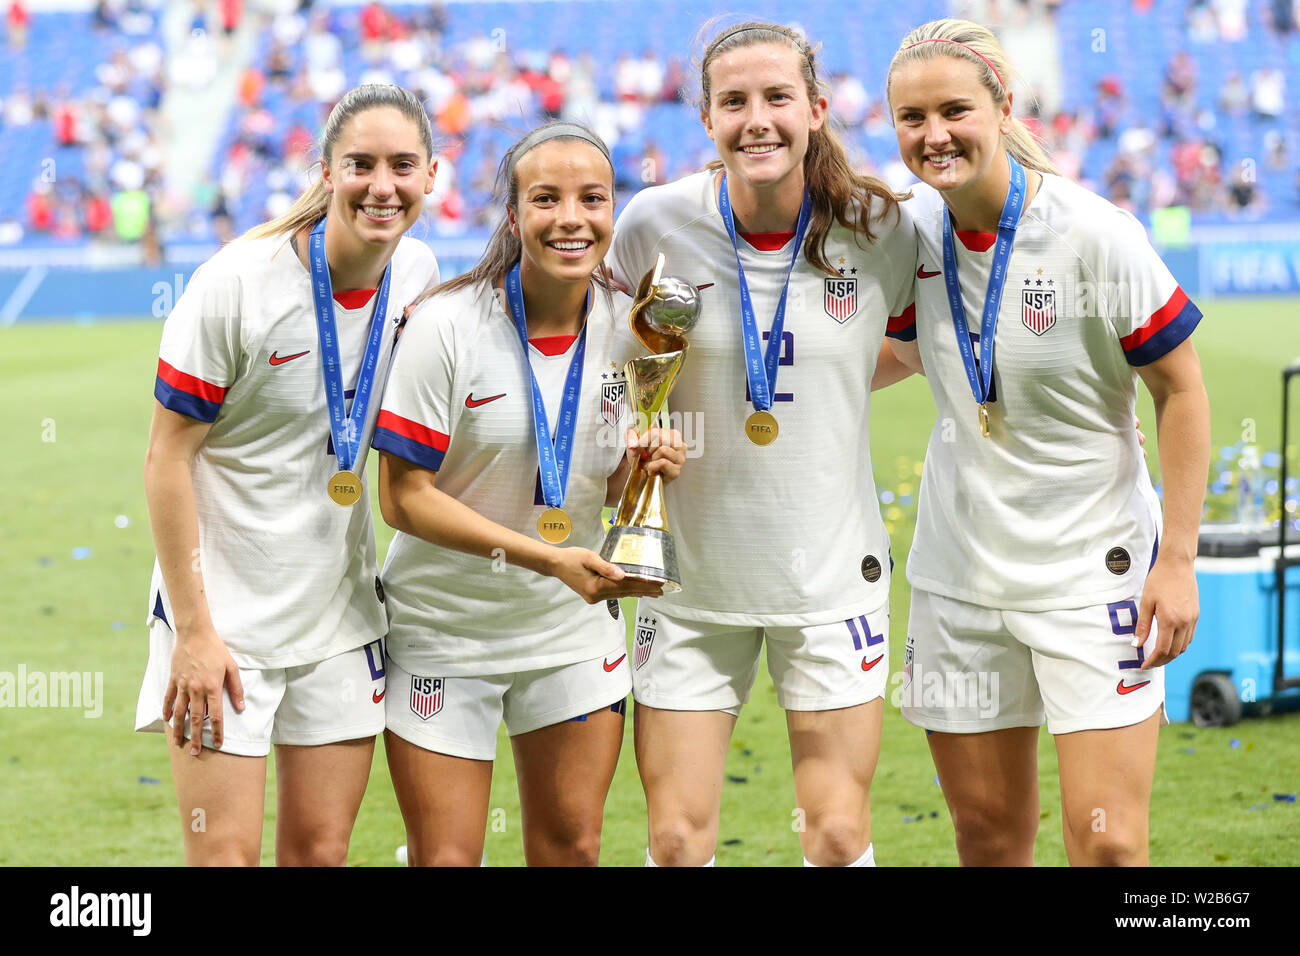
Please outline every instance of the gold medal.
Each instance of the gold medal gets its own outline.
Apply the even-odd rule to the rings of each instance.
[[[329,479],[328,492],[331,499],[338,504],[345,507],[354,505],[362,496],[362,486],[360,478],[354,473],[350,471],[339,471]]]
[[[990,434],[989,415],[987,406],[984,402],[979,405],[979,420],[981,433],[983,437],[988,438]]]
[[[777,437],[779,429],[776,419],[767,411],[760,410],[752,413],[747,419],[745,425],[745,432],[748,438],[755,444],[762,446],[772,443]]]
[[[570,518],[564,510],[552,507],[543,512],[539,518],[537,526],[541,538],[549,543],[556,544],[562,543],[570,536],[572,529],[572,523]]]

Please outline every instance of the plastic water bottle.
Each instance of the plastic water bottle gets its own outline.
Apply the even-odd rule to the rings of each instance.
[[[1263,529],[1266,525],[1264,494],[1264,482],[1258,446],[1247,444],[1243,448],[1237,464],[1238,498],[1238,522],[1244,530],[1251,531]]]

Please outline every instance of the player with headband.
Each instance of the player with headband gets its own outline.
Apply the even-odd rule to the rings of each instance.
[[[634,673],[637,757],[649,808],[648,864],[708,865],[715,851],[725,758],[737,715],[750,692],[764,647],[779,703],[787,712],[803,858],[812,865],[873,865],[868,792],[877,760],[888,664],[890,554],[872,476],[868,426],[871,382],[888,323],[909,322],[915,257],[915,235],[894,194],[880,181],[854,173],[834,131],[814,52],[806,39],[783,25],[751,22],[721,32],[706,46],[701,63],[701,119],[720,157],[707,170],[634,196],[618,222],[611,261],[621,280],[634,283],[664,253],[670,270],[699,287],[702,310],[672,401],[674,413],[699,417],[700,456],[667,493],[684,590],[638,608]]]
[[[1030,865],[1038,822],[1037,738],[1044,716],[1055,739],[1060,767],[1065,848],[1072,864],[1145,864],[1148,856],[1148,815],[1164,689],[1162,665],[1182,652],[1192,637],[1199,610],[1193,566],[1208,462],[1209,410],[1191,334],[1201,316],[1158,257],[1135,218],[1061,176],[1013,111],[1006,58],[988,29],[965,21],[940,19],[910,32],[890,64],[887,92],[902,159],[922,182],[908,203],[919,236],[915,324],[898,329],[897,357],[926,373],[939,413],[928,447],[908,575],[913,588],[902,700],[904,717],[925,729],[955,827],[963,864]],[[1139,377],[1154,397],[1164,489],[1164,520],[1132,426]],[[993,691],[964,702],[941,686],[952,679]]]
[[[627,403],[624,364],[645,351],[628,326],[629,298],[613,289],[602,263],[613,233],[614,173],[605,144],[585,127],[561,122],[530,132],[506,154],[497,179],[504,217],[472,271],[439,287],[415,308],[383,402],[374,443],[381,452],[380,500],[385,518],[397,531],[384,570],[390,619],[386,744],[412,865],[473,865],[482,855],[499,725],[504,717],[514,753],[523,817],[524,852],[529,865],[594,865],[598,860],[604,804],[619,755],[630,672],[617,597],[659,595],[659,588],[630,578],[596,553],[603,536],[601,508],[618,500],[634,455],[643,456],[647,471],[672,481],[684,462],[684,448],[676,432],[624,430]]]
[[[385,614],[363,468],[402,308],[438,280],[430,249],[404,234],[419,218],[436,171],[430,122],[418,98],[395,86],[365,85],[348,92],[332,110],[321,136],[321,176],[286,213],[229,244],[198,269],[164,325],[145,473],[146,496],[158,556],[150,596],[150,656],[137,710],[137,729],[169,732],[187,864],[255,865],[260,861],[267,753],[275,744],[278,786],[277,863],[342,865],[371,766],[375,735],[383,728]]]

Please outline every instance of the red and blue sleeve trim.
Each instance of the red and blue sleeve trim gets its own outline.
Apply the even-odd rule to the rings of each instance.
[[[900,315],[888,318],[885,336],[902,341],[913,341],[917,338],[915,320],[915,303],[909,305]]]
[[[1190,336],[1202,317],[1201,311],[1189,299],[1184,291],[1178,287],[1165,305],[1156,311],[1144,325],[1120,340],[1128,362],[1132,366],[1143,366],[1152,363],[1170,352]]]
[[[199,421],[211,423],[216,419],[228,389],[208,382],[179,370],[160,358],[154,392],[156,398],[166,408]]]
[[[436,471],[440,468],[449,443],[449,436],[386,410],[381,410],[377,420],[372,446],[432,471]]]

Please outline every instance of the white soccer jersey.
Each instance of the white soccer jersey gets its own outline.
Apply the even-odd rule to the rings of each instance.
[[[433,297],[418,308],[407,325],[386,391],[374,440],[375,447],[438,473],[435,486],[496,523],[538,539],[537,520],[546,508],[541,495],[531,385],[518,334],[503,299],[485,283]],[[479,676],[554,667],[622,649],[625,633],[604,602],[589,606],[560,580],[496,560],[463,553],[399,531],[389,550],[383,573],[390,623],[388,654],[412,675]],[[564,506],[574,525],[566,545],[599,551],[605,532],[601,517],[609,478],[624,456],[625,362],[646,351],[632,335],[627,318],[630,299],[616,292],[612,314],[603,291],[593,292],[587,325],[584,368]],[[531,359],[553,433],[575,344],[551,357],[530,344]]]
[[[241,668],[279,668],[316,662],[378,639],[385,631],[384,612],[377,593],[375,542],[367,494],[353,507],[338,506],[327,494],[327,480],[338,468],[333,451],[309,272],[283,237],[233,241],[197,270],[164,325],[154,396],[167,408],[212,425],[193,462],[192,473],[199,528],[199,559],[213,625]],[[394,253],[381,362],[385,366],[401,310],[437,279],[437,266],[427,245],[404,237]],[[357,379],[375,302],[373,297],[357,310],[335,308],[344,385],[350,398]],[[175,621],[159,567],[155,562],[149,617]],[[376,389],[367,417],[377,417],[380,396]]]
[[[772,413],[779,423],[779,436],[764,448],[751,443],[742,427],[751,413],[742,340],[736,257],[717,205],[715,172],[703,172],[636,194],[617,221],[610,265],[632,288],[663,252],[666,274],[684,278],[700,290],[702,312],[669,404],[693,450],[680,478],[667,488],[668,515],[680,562],[683,590],[661,600],[674,616],[723,624],[793,626],[843,619],[887,603],[890,577],[889,542],[880,516],[869,447],[870,384],[889,318],[908,313],[914,284],[915,235],[906,214],[875,223],[876,243],[856,242],[854,233],[837,226],[830,230],[825,252],[840,274],[833,278],[809,266],[801,250],[791,276]],[[766,343],[791,257],[791,244],[768,253],[741,242],[740,249],[760,331]]]
[[[1161,515],[1134,429],[1137,376],[1134,369],[1164,356],[1190,335],[1201,316],[1152,249],[1140,224],[1129,214],[1060,176],[1044,175],[1042,185],[1021,218],[1010,259],[996,328],[990,438],[981,437],[976,404],[960,356],[942,275],[943,203],[937,191],[920,184],[909,203],[919,236],[916,337],[939,414],[926,455],[908,576],[913,586],[971,603],[1015,610],[1046,610],[1084,607],[1136,594],[1154,558]],[[977,338],[994,251],[989,234],[959,234],[953,242],[968,325]]]

